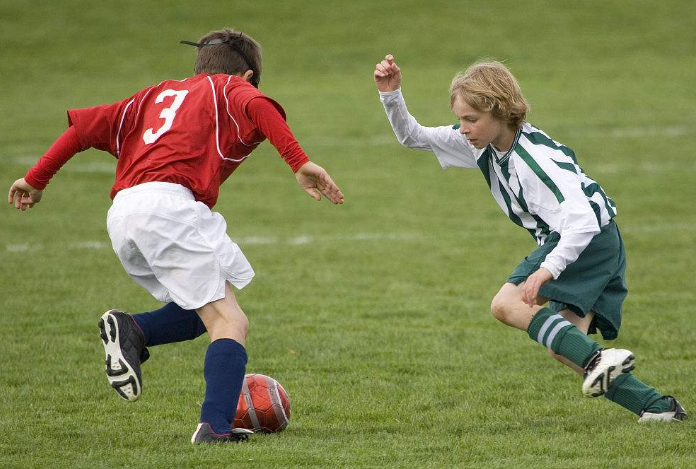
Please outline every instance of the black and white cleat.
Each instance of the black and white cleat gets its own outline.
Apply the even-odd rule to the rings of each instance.
[[[100,331],[100,335],[106,355],[105,366],[106,375],[110,384],[122,398],[128,401],[135,401],[140,397],[142,390],[142,382],[140,365],[149,358],[149,352],[145,346],[145,338],[143,333],[137,325],[131,315],[115,310],[110,310],[103,314],[98,324]]]
[[[622,349],[602,349],[596,354],[585,367],[585,371],[582,388],[583,396],[590,397],[597,397],[606,393],[614,380],[622,374],[629,373],[635,368],[635,357],[631,351]]]

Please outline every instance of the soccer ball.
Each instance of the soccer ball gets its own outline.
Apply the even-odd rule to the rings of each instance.
[[[269,433],[282,431],[288,426],[290,414],[290,402],[287,393],[277,381],[271,377],[259,374],[246,374],[244,380],[238,404],[233,427],[249,429],[255,432]]]

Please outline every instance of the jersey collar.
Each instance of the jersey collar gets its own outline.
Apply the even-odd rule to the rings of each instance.
[[[502,156],[498,157],[499,151],[498,153],[492,145],[493,144],[489,144],[490,152],[494,159],[496,163],[500,165],[505,164],[509,160],[510,156],[514,150],[518,143],[520,137],[522,133],[522,129],[523,128],[519,127],[516,132],[512,143],[509,150]]]

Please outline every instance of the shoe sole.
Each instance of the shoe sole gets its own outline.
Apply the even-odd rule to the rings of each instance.
[[[606,393],[611,385],[617,377],[630,372],[635,369],[635,357],[631,352],[629,355],[621,358],[618,362],[596,369],[587,377],[583,383],[583,393],[586,397],[593,398],[601,396]]]
[[[656,413],[642,412],[638,422],[642,423],[647,422],[680,422],[686,419],[688,415],[683,407],[673,396],[667,396],[673,400],[674,410],[672,410],[660,413]]]
[[[103,314],[98,324],[100,331],[100,337],[103,344],[106,357],[105,362],[105,369],[108,380],[110,384],[123,399],[131,402],[136,400],[140,397],[141,391],[141,383],[132,367],[126,360],[121,351],[119,336],[118,322],[112,313],[115,310],[110,310]]]
[[[247,429],[235,428],[231,429],[231,434],[224,436],[215,435],[207,424],[200,423],[191,438],[191,444],[207,444],[230,443],[239,443],[248,441],[249,436],[255,433]]]
[[[638,421],[639,423],[654,422],[681,422],[686,418],[686,414],[681,414],[673,412],[667,412],[663,414],[653,414],[641,416]]]

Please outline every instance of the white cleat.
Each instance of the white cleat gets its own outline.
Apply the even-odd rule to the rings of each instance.
[[[652,421],[667,422],[680,421],[684,420],[687,416],[685,409],[681,405],[673,396],[665,396],[671,400],[670,401],[671,406],[669,411],[658,413],[653,413],[642,411],[638,422],[648,422]]]
[[[606,393],[613,382],[616,378],[623,374],[628,373],[634,369],[635,357],[631,351],[622,349],[602,349],[590,360],[585,369],[582,391],[585,397],[597,397]]]

